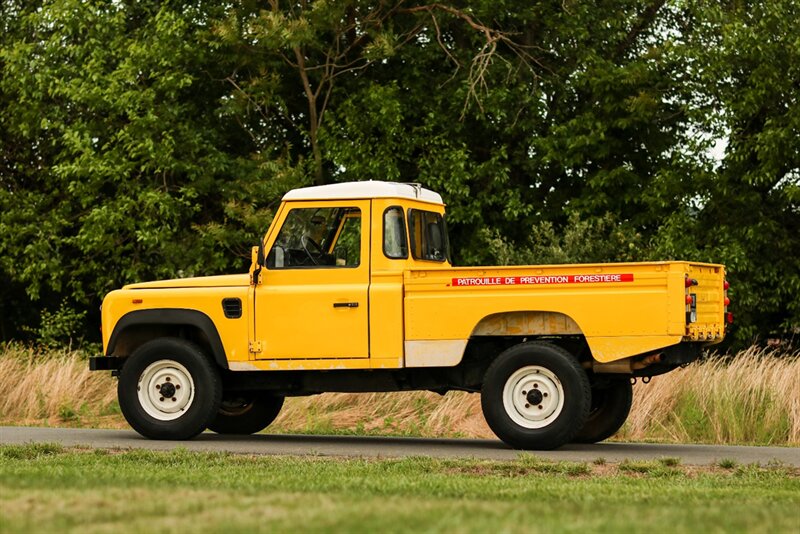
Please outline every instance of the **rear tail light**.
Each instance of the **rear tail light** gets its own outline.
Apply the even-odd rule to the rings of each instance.
[[[686,308],[686,324],[697,322],[697,298],[696,294],[687,294],[685,298]]]
[[[724,299],[723,301],[724,305],[724,314],[725,322],[730,325],[734,323],[734,318],[733,313],[728,311],[728,307],[731,303],[731,299],[727,296],[727,292],[730,287],[730,283],[726,280],[723,281]]]
[[[697,298],[696,294],[689,293],[689,288],[693,287],[698,285],[698,279],[690,278],[687,272],[684,282],[685,288],[685,316],[687,325],[697,321]]]

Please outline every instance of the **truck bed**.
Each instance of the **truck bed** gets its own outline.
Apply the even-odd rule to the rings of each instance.
[[[492,335],[491,329],[500,329],[509,335],[564,334],[584,336],[596,361],[609,362],[653,351],[685,341],[716,343],[724,336],[724,266],[689,262],[648,262],[635,263],[447,268],[406,271],[404,282],[404,314],[407,358],[427,342],[436,342],[443,348],[445,342],[463,342],[476,335]],[[687,324],[693,305],[687,302],[687,295],[695,295],[695,320]],[[698,281],[696,285],[687,286],[686,279]]]

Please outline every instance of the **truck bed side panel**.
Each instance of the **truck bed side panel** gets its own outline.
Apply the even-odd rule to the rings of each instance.
[[[539,311],[565,314],[578,325],[598,362],[612,361],[679,343],[686,334],[685,291],[684,281],[690,265],[685,262],[619,264],[470,268],[415,270],[406,273],[405,300],[406,350],[421,350],[425,345],[417,342],[431,342],[430,347],[434,349],[444,341],[468,340],[477,324],[484,318],[494,314],[519,311]],[[441,362],[453,362],[454,355],[442,355]]]

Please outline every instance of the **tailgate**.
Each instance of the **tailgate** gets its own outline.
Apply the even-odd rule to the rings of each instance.
[[[726,321],[728,314],[726,302],[727,296],[724,267],[717,265],[690,263],[687,265],[686,304],[686,320],[687,324],[686,339],[694,341],[703,341],[720,342],[725,332]]]

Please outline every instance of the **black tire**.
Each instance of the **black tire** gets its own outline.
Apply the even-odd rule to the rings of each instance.
[[[222,392],[222,382],[216,367],[197,345],[178,338],[159,338],[141,345],[127,359],[121,370],[118,386],[118,397],[122,413],[132,428],[144,437],[163,440],[183,440],[192,438],[202,432],[219,409]],[[166,396],[159,397],[166,390]]]
[[[631,381],[627,378],[614,379],[605,384],[599,384],[592,388],[592,398],[589,416],[585,424],[577,434],[573,441],[577,443],[596,443],[604,440],[614,435],[622,426],[628,417],[631,407],[633,395]]]
[[[501,353],[489,367],[485,375],[481,393],[481,402],[484,416],[490,427],[499,438],[514,448],[530,450],[545,450],[554,449],[570,442],[575,435],[584,425],[589,413],[591,394],[588,378],[578,361],[569,353],[556,345],[544,342],[526,342],[514,346]],[[505,405],[507,383],[510,408]],[[558,399],[564,400],[559,412]],[[542,425],[537,428],[530,428],[536,425]]]
[[[212,421],[207,428],[219,434],[232,434],[245,435],[257,433],[267,427],[277,418],[284,403],[284,397],[257,392],[255,393],[243,393],[239,395],[232,395],[228,398],[224,398],[219,410]]]

